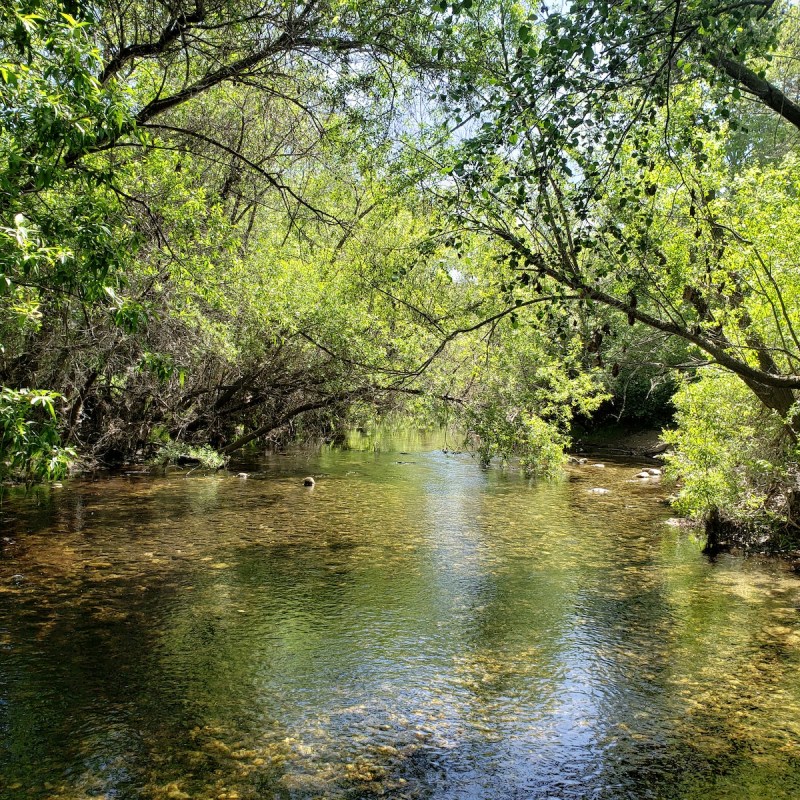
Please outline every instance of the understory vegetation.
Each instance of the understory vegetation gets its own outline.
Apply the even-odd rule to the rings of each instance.
[[[503,0],[440,2],[216,0],[9,0],[0,17],[0,480],[53,481],[74,467],[191,457],[215,465],[238,450],[308,436],[338,436],[356,421],[399,412],[421,420],[455,420],[483,460],[515,458],[533,476],[559,471],[576,417],[664,422],[675,409],[669,463],[681,512],[700,519],[723,517],[756,539],[790,541],[797,525],[800,358],[800,83],[798,13],[793,3],[658,0],[654,3],[576,0],[555,9]]]

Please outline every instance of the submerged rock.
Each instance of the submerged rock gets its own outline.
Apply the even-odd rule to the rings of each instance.
[[[592,494],[603,495],[612,493],[609,489],[604,488],[592,488],[588,490],[588,493]]]

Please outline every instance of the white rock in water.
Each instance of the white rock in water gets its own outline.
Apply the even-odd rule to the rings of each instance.
[[[611,491],[605,488],[593,488],[588,490],[589,493],[594,494],[602,495],[609,494],[610,492]]]
[[[605,464],[601,463],[590,464],[589,466],[596,468],[605,468]]]
[[[651,476],[649,472],[647,471],[641,471],[634,477],[641,479],[649,479]]]
[[[647,471],[649,475],[654,477],[658,477],[662,475],[662,471],[660,469],[654,468],[648,468]]]
[[[248,474],[249,473],[240,472],[242,473],[238,473],[237,477],[242,479],[246,479],[249,477]]]

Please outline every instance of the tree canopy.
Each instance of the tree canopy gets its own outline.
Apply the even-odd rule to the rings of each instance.
[[[641,325],[689,344],[696,356],[682,366],[697,377],[697,368],[721,369],[740,378],[763,410],[776,415],[790,444],[778,460],[785,465],[781,495],[785,514],[794,515],[794,446],[797,442],[798,324],[795,212],[798,117],[796,67],[796,11],[773,3],[586,3],[577,1],[555,11],[508,14],[497,27],[506,58],[494,62],[488,89],[476,104],[462,103],[460,114],[473,116],[475,132],[461,145],[454,167],[460,188],[450,196],[452,213],[464,230],[504,243],[508,275],[519,299],[561,291],[563,300],[588,308],[604,307],[632,326]],[[609,347],[611,330],[600,316],[590,342],[600,357]],[[705,512],[715,501],[711,496],[701,503]],[[759,135],[748,140],[753,124]],[[774,141],[763,138],[765,126]]]
[[[0,364],[3,476],[57,476],[77,457],[106,464],[207,447],[227,455],[254,443],[314,431],[334,435],[354,420],[398,409],[419,415],[455,415],[483,459],[519,457],[528,472],[550,473],[560,465],[576,413],[588,418],[636,374],[679,374],[675,472],[684,478],[686,511],[705,515],[723,500],[696,481],[701,449],[726,435],[706,407],[733,398],[781,442],[752,450],[749,483],[731,477],[738,467],[729,452],[718,460],[723,482],[751,508],[793,520],[800,372],[797,248],[798,69],[796,9],[769,1],[568,2],[551,8],[494,0],[423,4],[372,2],[102,2],[15,0],[0,10]],[[717,388],[739,380],[746,394]],[[689,422],[709,419],[703,434]]]

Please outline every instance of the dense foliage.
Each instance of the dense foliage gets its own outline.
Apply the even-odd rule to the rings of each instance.
[[[519,458],[527,472],[545,474],[559,469],[575,413],[587,420],[611,395],[651,419],[653,390],[680,384],[673,473],[682,480],[681,508],[701,517],[721,508],[738,519],[793,525],[800,351],[798,308],[798,133],[797,10],[770,2],[589,2],[578,0],[550,9],[496,1],[423,4],[310,0],[307,4],[182,1],[84,4],[78,0],[13,0],[0,11],[0,382],[3,388],[3,477],[52,478],[73,458],[103,463],[178,456],[198,447],[229,454],[253,443],[343,430],[349,421],[392,411],[457,418],[482,460]]]
[[[497,26],[506,57],[496,62],[490,87],[477,103],[464,93],[460,114],[475,114],[476,131],[463,143],[454,166],[460,190],[451,200],[451,212],[465,230],[503,244],[509,279],[517,284],[516,296],[524,299],[555,293],[597,319],[588,343],[599,364],[613,360],[612,373],[619,374],[619,326],[629,325],[637,339],[642,328],[685,343],[671,354],[689,382],[680,395],[673,475],[683,481],[681,508],[702,517],[721,510],[749,527],[760,508],[763,517],[793,528],[796,472],[790,465],[797,436],[798,338],[797,202],[796,165],[800,108],[797,104],[796,10],[773,3],[600,3],[576,1],[556,10],[512,11]],[[728,438],[728,456],[713,460],[714,443]],[[730,385],[731,374],[742,381],[743,391],[714,391]],[[720,373],[699,368],[710,362],[725,371]],[[745,424],[752,412],[762,424]],[[710,422],[703,434],[700,418]]]

